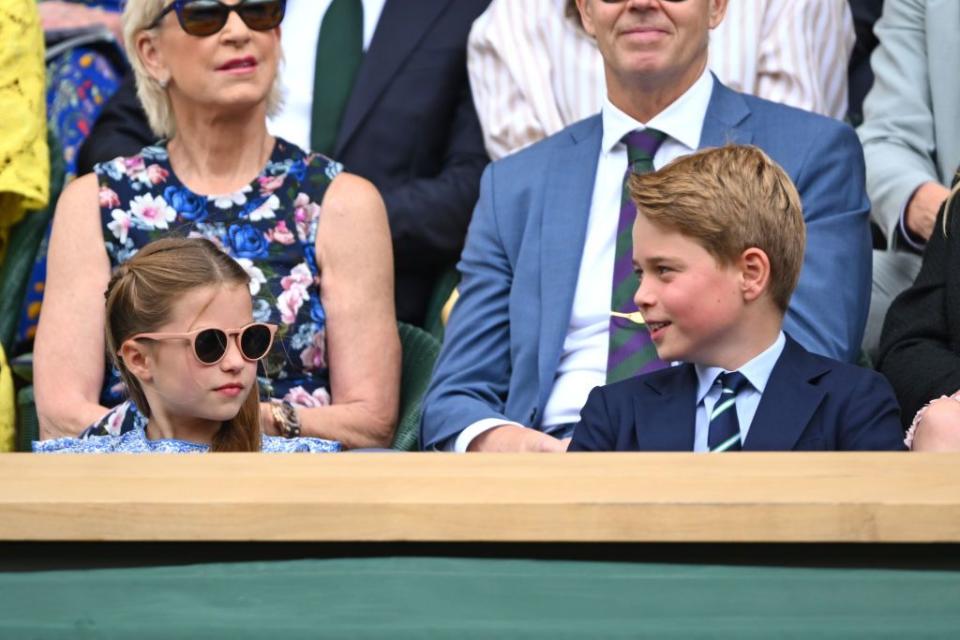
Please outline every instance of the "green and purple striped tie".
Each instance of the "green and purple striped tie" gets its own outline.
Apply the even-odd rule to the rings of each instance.
[[[663,132],[649,128],[629,133],[622,139],[627,148],[628,164],[623,183],[620,214],[617,232],[611,306],[611,310],[623,314],[628,314],[637,310],[633,300],[638,284],[632,261],[632,229],[636,214],[636,208],[630,197],[627,182],[632,173],[645,173],[653,170],[653,157],[666,136]],[[637,324],[629,319],[611,315],[607,373],[607,384],[661,368],[665,365],[658,357],[646,326]]]

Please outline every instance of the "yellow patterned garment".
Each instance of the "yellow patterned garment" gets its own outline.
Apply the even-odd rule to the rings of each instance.
[[[23,217],[25,210],[43,208],[49,199],[49,160],[46,140],[44,42],[35,0],[3,0],[0,4],[0,217],[0,265],[6,252],[10,227]]]
[[[13,381],[11,371],[8,365],[2,345],[0,345],[0,453],[13,451],[15,436],[15,398]]]

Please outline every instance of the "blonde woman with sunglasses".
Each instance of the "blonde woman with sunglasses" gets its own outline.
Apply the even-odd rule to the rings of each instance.
[[[136,77],[138,94],[159,142],[134,156],[102,163],[66,188],[58,204],[49,252],[47,286],[35,351],[35,383],[42,438],[76,436],[92,423],[101,424],[101,433],[120,433],[135,429],[135,411],[121,425],[101,418],[125,397],[122,370],[103,362],[105,317],[101,297],[115,271],[150,241],[173,235],[205,237],[238,262],[249,277],[253,322],[277,325],[275,346],[261,360],[259,426],[264,434],[293,437],[298,434],[338,441],[348,448],[389,446],[396,419],[399,379],[399,346],[393,305],[392,250],[383,202],[375,188],[325,156],[304,151],[267,133],[266,120],[279,106],[280,27],[286,0],[128,0],[122,17],[125,45]]]

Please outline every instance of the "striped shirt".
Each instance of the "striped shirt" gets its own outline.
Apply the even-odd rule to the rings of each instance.
[[[486,12],[475,21],[468,41],[468,68],[473,96],[483,129],[486,147],[493,160],[556,132],[574,122],[599,112],[606,93],[602,59],[593,39],[564,14],[565,0],[493,0]],[[847,69],[855,38],[851,12],[846,0],[730,0],[724,20],[712,31],[708,65],[723,83],[736,90],[841,119],[847,109]]]

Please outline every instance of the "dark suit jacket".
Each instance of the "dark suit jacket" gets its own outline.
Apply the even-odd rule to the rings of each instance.
[[[852,12],[856,37],[848,68],[848,115],[852,125],[857,127],[862,121],[862,103],[873,82],[873,74],[870,64],[870,55],[879,42],[872,29],[882,13],[883,0],[848,0]]]
[[[955,198],[947,214],[948,228],[945,234],[943,227],[944,212],[942,207],[925,251],[921,269],[914,284],[895,299],[887,314],[882,332],[877,367],[891,382],[902,407],[904,423],[909,423],[919,409],[931,400],[960,390],[960,200]]]
[[[896,400],[888,383],[876,372],[811,354],[788,336],[785,347],[772,372],[743,445],[743,451],[783,451],[904,450],[902,429]],[[693,364],[685,364],[594,389],[581,413],[581,421],[575,428],[569,451],[693,451],[695,431],[697,378]]]
[[[378,187],[386,204],[394,243],[398,318],[409,322],[420,323],[436,274],[456,261],[462,248],[472,210],[478,196],[480,176],[488,160],[470,91],[466,68],[466,40],[473,21],[483,12],[490,0],[387,0],[349,99],[338,136],[334,156],[349,171],[367,178]],[[94,163],[125,155],[132,155],[154,140],[130,79],[106,105],[79,157],[79,173],[90,172]]]

